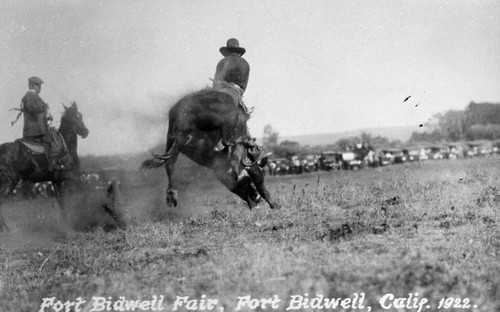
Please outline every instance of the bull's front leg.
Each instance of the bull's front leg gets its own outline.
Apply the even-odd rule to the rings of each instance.
[[[255,163],[251,167],[247,167],[247,171],[258,192],[262,198],[264,198],[269,205],[271,209],[278,209],[282,208],[279,204],[273,201],[268,190],[267,189],[264,184],[264,176],[263,171],[259,166],[259,165]]]

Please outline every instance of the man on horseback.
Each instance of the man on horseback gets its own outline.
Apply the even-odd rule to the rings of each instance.
[[[217,65],[213,81],[213,88],[219,90],[229,92],[235,99],[235,103],[238,104],[243,105],[242,97],[247,87],[249,77],[250,67],[247,61],[242,56],[246,51],[244,48],[240,47],[237,39],[232,38],[227,41],[226,46],[219,49],[220,52],[224,57]]]
[[[248,116],[250,113],[243,101],[242,97],[246,89],[249,79],[250,67],[248,63],[242,56],[246,51],[245,48],[239,46],[239,41],[234,38],[227,40],[226,46],[219,49],[224,58],[218,62],[213,81],[213,89],[227,93],[233,97],[235,105],[244,111]],[[236,129],[234,129],[232,135],[228,136],[234,139],[230,144],[235,146],[230,153],[232,157],[232,166],[235,173],[239,174],[238,169],[238,164],[243,157],[244,149],[242,145],[236,143],[243,138],[245,144],[251,146],[255,146],[254,142],[247,140],[248,132],[244,134],[236,133]],[[216,150],[220,151],[225,148],[222,141],[217,144]]]
[[[55,166],[50,158],[51,141],[49,131],[48,122],[53,119],[49,111],[49,105],[43,101],[39,95],[41,91],[41,86],[43,82],[39,77],[33,76],[28,79],[28,84],[29,90],[24,96],[21,101],[21,111],[24,117],[23,138],[43,144],[44,146],[49,166],[49,171],[55,170]]]
[[[262,199],[266,200],[272,209],[281,207],[272,200],[264,185],[264,177],[262,169],[266,164],[267,159],[260,147],[256,146],[248,131],[247,124],[249,113],[243,104],[242,98],[247,86],[250,68],[247,62],[241,56],[245,53],[245,49],[240,47],[238,41],[233,38],[227,41],[227,45],[219,49],[224,57],[218,64],[213,81],[213,89],[205,88],[199,91],[187,94],[174,104],[170,109],[165,153],[161,155],[155,154],[153,159],[148,159],[142,163],[141,168],[145,169],[156,168],[164,165],[168,179],[168,186],[166,194],[166,202],[171,207],[177,206],[178,195],[174,170],[178,155],[183,154],[193,161],[212,170],[223,185],[246,202],[251,209]]]
[[[224,58],[218,62],[213,81],[213,89],[227,93],[233,97],[235,105],[241,109],[247,114],[249,114],[248,110],[244,104],[242,98],[247,86],[249,77],[250,67],[247,61],[242,56],[246,51],[244,48],[240,47],[237,39],[232,38],[227,41],[226,46],[219,49]]]

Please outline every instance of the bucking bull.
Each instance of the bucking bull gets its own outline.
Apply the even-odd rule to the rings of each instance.
[[[168,207],[177,207],[178,197],[174,175],[174,167],[180,152],[195,162],[214,171],[215,175],[229,190],[237,195],[247,203],[250,209],[256,206],[264,198],[272,210],[281,206],[273,201],[268,191],[264,185],[264,177],[263,168],[267,162],[267,157],[259,147],[253,144],[247,129],[247,121],[250,115],[239,105],[235,105],[233,97],[227,93],[211,89],[206,89],[186,95],[169,110],[169,123],[166,144],[166,152],[162,155],[153,155],[152,159],[142,162],[141,169],[148,169],[161,167],[164,163],[169,182],[166,198]],[[239,153],[237,168],[232,164],[234,152]],[[225,147],[221,150],[216,149],[221,140]]]

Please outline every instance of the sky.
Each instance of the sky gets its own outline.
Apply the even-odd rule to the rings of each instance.
[[[263,1],[180,0],[158,1],[153,0],[85,1],[69,0],[23,1],[0,0],[0,142],[12,141],[22,135],[22,119],[12,127],[16,114],[10,108],[17,107],[27,90],[27,78],[36,75],[44,80],[41,96],[50,106],[57,127],[65,105],[76,101],[91,134],[79,142],[79,155],[123,154],[147,151],[166,139],[168,109],[185,94],[210,86],[217,62],[223,57],[218,51],[229,38],[236,37],[247,52],[244,56],[251,66],[249,83],[244,98],[247,107],[256,107],[248,125],[253,136],[261,137],[265,126],[269,124],[283,136],[338,132],[370,127],[415,126],[427,122],[433,115],[453,109],[462,110],[472,101],[500,103],[500,2],[495,0],[461,1],[370,1],[309,0]]]

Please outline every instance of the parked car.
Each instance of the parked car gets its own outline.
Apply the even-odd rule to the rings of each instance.
[[[466,155],[472,157],[477,156],[483,156],[490,155],[493,151],[493,145],[491,141],[487,140],[477,140],[475,141],[467,142],[467,146],[469,149]]]
[[[376,154],[378,155],[379,163],[380,166],[385,166],[394,164],[394,157],[392,153],[387,149],[379,149],[381,150],[377,150]]]
[[[319,161],[321,170],[327,170],[325,171],[334,170],[340,170],[340,169],[342,165],[342,154],[338,152],[332,151],[326,151],[321,154]]]
[[[290,164],[291,168],[290,169],[290,173],[295,174],[301,174],[302,172],[302,164],[298,156],[296,155],[295,155],[290,158]]]
[[[420,157],[421,153],[420,154],[420,149],[416,148],[405,148],[404,150],[403,148],[403,153],[405,156],[407,161],[409,162],[420,161]]]
[[[495,153],[500,153],[500,139],[499,139],[492,141],[492,152]]]
[[[464,152],[462,144],[458,143],[449,143],[447,146],[449,150],[448,157],[448,159],[453,159],[462,158],[464,154]]]
[[[316,156],[311,154],[312,155],[306,155],[302,161],[302,167],[304,171],[308,172],[317,171],[318,167],[317,160]]]
[[[448,146],[437,145],[433,145],[425,148],[425,151],[428,157],[428,159],[432,160],[436,160],[447,159],[449,156],[449,150]]]
[[[342,165],[343,169],[348,170],[358,169],[362,168],[363,164],[363,163],[362,159],[359,159],[358,154],[357,154],[353,152],[343,152],[342,155]]]
[[[290,173],[291,167],[290,161],[286,158],[278,158],[273,160],[276,164],[276,173],[279,175],[284,175]]]
[[[407,160],[407,158],[405,154],[402,149],[393,148],[388,151],[393,155],[395,165],[396,164],[401,164],[406,162]]]

